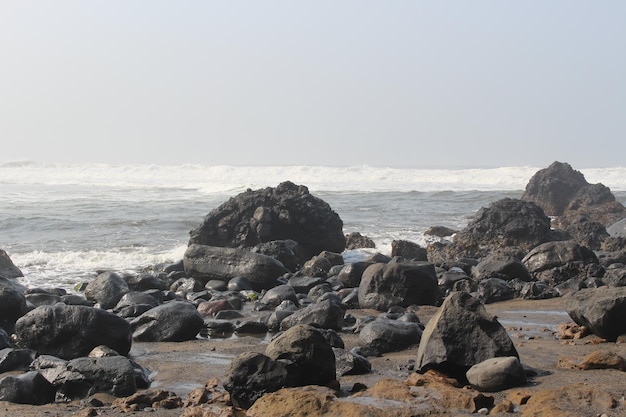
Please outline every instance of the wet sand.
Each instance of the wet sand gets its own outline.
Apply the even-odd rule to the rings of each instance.
[[[626,405],[622,399],[626,394],[626,372],[615,370],[570,370],[558,368],[557,362],[561,356],[578,361],[591,352],[599,350],[608,350],[626,358],[626,343],[603,343],[599,338],[592,336],[576,340],[558,340],[556,333],[557,325],[571,321],[564,310],[565,298],[547,300],[514,300],[486,305],[487,310],[498,317],[500,322],[509,332],[524,365],[536,370],[538,375],[530,379],[524,388],[533,392],[578,383],[597,387],[611,394],[618,402],[618,406],[610,412],[609,416],[626,416]],[[230,360],[240,353],[249,351],[264,352],[270,337],[252,337],[248,336],[214,340],[200,339],[179,343],[134,343],[130,355],[140,364],[151,371],[153,380],[151,388],[172,391],[185,399],[189,391],[203,386],[211,378],[222,378],[229,366]],[[417,345],[406,350],[368,358],[372,364],[372,372],[365,375],[346,376],[339,378],[341,389],[348,391],[356,382],[372,387],[380,378],[388,377],[405,380],[412,371],[412,365],[417,352]],[[0,402],[0,416],[47,417],[79,416],[87,411],[83,400],[67,404],[51,404],[43,406],[27,406]],[[109,406],[115,398],[100,394],[96,397],[104,402],[106,406],[96,408],[98,415],[117,417],[129,415]],[[133,411],[132,416],[177,417],[182,414],[182,409],[168,410],[159,409],[154,411]],[[416,313],[425,324],[438,308],[423,305]],[[359,344],[357,334],[341,333],[347,350]],[[511,394],[512,389],[493,394],[497,403]],[[354,315],[379,314],[375,311],[349,310]]]

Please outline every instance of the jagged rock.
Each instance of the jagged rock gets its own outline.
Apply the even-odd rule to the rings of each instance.
[[[362,235],[358,232],[353,232],[345,236],[346,240],[346,249],[349,250],[359,249],[366,248],[375,248],[376,246],[374,241],[370,238],[366,236]]]
[[[300,246],[296,241],[289,239],[285,240],[276,240],[268,242],[260,243],[250,249],[253,252],[269,256],[281,262],[290,272],[295,272],[300,269],[303,264],[309,259],[308,253],[300,247]]]
[[[110,309],[114,308],[124,294],[131,292],[125,280],[117,274],[113,272],[103,272],[90,282],[85,289],[85,299],[98,303],[102,309]]]
[[[336,371],[339,376],[352,375],[357,375],[369,373],[371,370],[371,363],[363,356],[351,351],[348,351],[342,348],[333,347],[333,351],[336,359]]]
[[[598,259],[594,252],[572,240],[566,241],[556,241],[543,243],[532,249],[522,260],[523,263],[533,275],[548,270],[564,266],[564,265],[577,263],[584,267],[585,266],[592,263],[598,264]]]
[[[478,297],[483,303],[488,304],[495,302],[509,300],[515,298],[515,291],[508,285],[507,281],[497,278],[488,278],[479,282],[477,292]]]
[[[455,377],[464,378],[466,372],[470,367],[487,359],[506,356],[519,356],[510,338],[495,316],[489,314],[482,303],[477,299],[466,293],[460,292],[453,292],[444,301],[437,313],[430,319],[423,332],[417,354],[416,369],[422,372],[432,369],[441,371]]]
[[[429,263],[408,263],[390,263],[386,264],[378,263],[372,265],[364,271],[359,287],[358,297],[361,308],[371,308],[381,311],[385,311],[395,305],[407,307],[413,304],[420,305],[435,305],[440,301],[441,296],[437,282],[434,266]]]
[[[288,381],[288,372],[286,366],[282,361],[273,359],[263,354],[252,352],[246,352],[236,357],[231,363],[230,367],[225,376],[224,388],[229,392],[232,403],[237,407],[247,409],[251,407],[254,402],[265,394],[273,392],[285,387]]]
[[[391,257],[401,257],[408,260],[424,261],[428,261],[427,250],[416,243],[404,240],[393,240],[391,243]]]
[[[176,342],[195,339],[203,325],[204,321],[202,317],[197,311],[193,304],[182,301],[173,301],[154,308],[150,310],[133,320],[130,324],[133,330],[133,338],[138,341],[152,342],[165,341]]]
[[[41,405],[51,403],[55,401],[56,390],[54,386],[43,377],[39,372],[32,371],[16,376],[8,376],[0,380],[0,401],[7,401],[22,404]]]
[[[517,357],[497,357],[488,359],[473,366],[467,371],[466,376],[468,381],[472,387],[480,391],[493,392],[523,385],[526,381],[526,374],[524,369]]]
[[[424,233],[426,236],[432,236],[436,237],[443,238],[451,236],[457,232],[456,230],[443,226],[432,226],[427,229]]]
[[[599,287],[601,288],[584,289],[577,292],[567,299],[566,306],[567,312],[574,322],[589,329],[594,334],[610,341],[614,341],[621,335],[626,333],[626,322],[623,317],[626,317],[626,287],[609,288],[607,287]]]
[[[492,203],[489,207],[480,209],[468,225],[454,236],[451,244],[445,247],[445,252],[449,259],[462,256],[478,258],[496,252],[521,258],[531,249],[542,243],[559,239],[551,229],[550,220],[539,206],[532,202],[506,198]]]
[[[362,262],[356,262],[345,265],[341,270],[338,275],[341,282],[345,287],[358,287],[361,281],[363,273],[372,263],[368,262],[360,261]]]
[[[336,380],[336,366],[334,354],[331,346],[324,336],[313,327],[306,325],[297,325],[292,327],[272,340],[266,348],[265,354],[272,359],[284,361],[288,374],[286,386],[325,385]]]
[[[339,217],[326,202],[310,194],[307,187],[289,182],[283,182],[274,188],[270,187],[256,191],[249,190],[232,198],[208,214],[201,225],[190,232],[190,244],[198,244],[225,247],[248,248],[264,242],[290,239],[296,241],[308,255],[309,258],[325,250],[340,253],[345,249],[345,237],[343,233],[343,223]]]
[[[14,264],[5,250],[0,249],[0,277],[9,279],[23,277],[22,271],[16,266]]]
[[[29,370],[29,366],[38,354],[35,351],[30,349],[19,349],[5,348],[0,351],[0,374],[11,371],[25,371]]]
[[[122,355],[126,355],[131,347],[131,333],[129,323],[124,319],[104,310],[85,306],[70,306],[59,303],[53,306],[41,306],[31,311],[18,320],[15,327],[15,346],[25,348],[32,349],[41,354],[53,355],[65,359],[71,359],[87,355],[96,346],[105,345],[113,349]]]
[[[25,296],[19,287],[14,284],[11,280],[0,276],[0,321],[5,320],[10,322],[14,322],[28,312]],[[10,331],[12,329],[6,329]]]
[[[205,283],[212,279],[216,279],[227,282],[234,277],[245,276],[255,290],[269,289],[277,284],[277,279],[288,271],[279,261],[268,256],[242,249],[211,246],[196,244],[192,244],[187,249],[184,255],[184,264],[186,275],[200,280]]]

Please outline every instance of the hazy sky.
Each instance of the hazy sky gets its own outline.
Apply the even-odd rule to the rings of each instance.
[[[262,165],[287,164],[405,166],[545,166],[557,159],[577,167],[626,166],[626,2],[620,1],[381,1],[310,1],[106,0],[56,1],[0,0],[0,162],[23,160],[66,162]]]

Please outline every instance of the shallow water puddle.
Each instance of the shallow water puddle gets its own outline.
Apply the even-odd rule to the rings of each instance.
[[[558,326],[571,320],[567,312],[558,310],[505,310],[497,315],[499,321],[509,332],[513,332],[524,337],[535,337],[549,332],[553,333],[557,331]]]

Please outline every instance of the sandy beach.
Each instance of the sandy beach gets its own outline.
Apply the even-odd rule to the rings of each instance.
[[[531,378],[525,386],[493,393],[496,404],[505,400],[515,393],[524,390],[530,393],[577,384],[594,387],[612,395],[617,405],[606,415],[615,416],[626,416],[626,373],[615,369],[572,370],[556,367],[560,358],[567,358],[577,363],[589,353],[600,350],[613,352],[621,356],[626,357],[626,343],[607,343],[592,335],[578,340],[561,340],[557,338],[556,331],[558,325],[570,321],[564,310],[565,297],[545,300],[513,300],[486,305],[488,311],[498,316],[499,321],[508,331],[518,351],[522,364],[535,370],[537,375]],[[151,371],[152,383],[150,389],[160,389],[174,392],[184,400],[193,389],[202,387],[209,380],[223,377],[232,358],[243,352],[252,351],[263,352],[270,336],[264,338],[250,337],[236,337],[215,340],[201,339],[178,343],[134,343],[130,355],[140,364]],[[56,417],[98,415],[116,417],[129,415],[112,406],[113,397],[99,394],[94,396],[105,404],[94,408],[85,401],[53,404],[42,406],[27,406],[0,402],[0,416],[37,417],[41,416]],[[364,375],[344,376],[338,380],[345,396],[356,382],[370,387],[383,378],[391,378],[403,381],[412,373],[412,366],[417,350],[415,346],[405,350],[368,358],[372,364],[372,372]],[[132,411],[133,416],[178,417],[183,413],[183,409]],[[417,313],[424,324],[436,312],[437,307],[421,306]],[[357,334],[340,333],[348,350],[358,344]],[[581,404],[578,415],[602,415],[605,411]],[[351,314],[357,316],[376,313],[368,310],[349,310]],[[520,406],[516,414],[523,415],[524,406]]]

